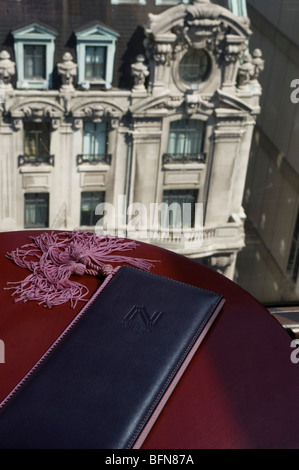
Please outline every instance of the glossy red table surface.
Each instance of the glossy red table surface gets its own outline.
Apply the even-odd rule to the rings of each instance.
[[[167,404],[144,444],[143,449],[196,449],[299,448],[299,365],[291,362],[291,338],[277,321],[250,295],[234,283],[221,275],[187,258],[151,245],[141,243],[128,255],[158,260],[152,271],[174,279],[220,293],[226,298],[226,304]],[[8,281],[17,281],[25,278],[28,273],[5,257],[6,253],[30,242],[30,235],[40,232],[18,232],[0,233],[0,298],[1,302],[0,317],[0,339],[5,343],[5,363],[0,363],[0,402],[7,395],[41,356],[80,310],[82,303],[72,310],[68,304],[49,309],[32,302],[14,302],[10,291],[4,289]],[[97,278],[82,275],[81,280],[93,293],[100,283]]]

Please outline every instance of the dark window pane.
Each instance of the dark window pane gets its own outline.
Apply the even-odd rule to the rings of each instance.
[[[25,228],[37,228],[48,227],[49,223],[49,193],[29,193],[25,195],[25,220],[24,224]]]
[[[205,124],[202,120],[193,120],[183,119],[181,120],[175,121],[170,124],[170,128],[168,146],[168,151],[167,153],[180,156],[185,155],[197,154],[201,153],[203,149]]]
[[[200,82],[206,79],[210,69],[210,59],[209,55],[205,51],[201,49],[197,50],[192,48],[190,48],[187,53],[183,57],[179,66],[179,72],[181,79],[189,83],[195,83]]]
[[[50,152],[50,128],[49,123],[44,122],[40,123],[30,122],[24,122],[24,133],[25,137],[24,148],[24,152],[26,155],[30,155],[34,156],[39,155],[48,155]]]
[[[24,45],[24,77],[28,79],[46,79],[46,69],[45,65],[46,55],[46,46],[40,45]]]
[[[95,213],[95,210],[98,204],[105,202],[105,194],[102,190],[97,192],[81,192],[81,217],[80,226],[95,226],[98,218]]]
[[[85,77],[88,81],[88,79],[104,79],[105,75],[106,51],[106,47],[101,47],[87,46],[86,49]]]
[[[84,124],[83,147],[83,154],[86,156],[91,156],[102,155],[106,153],[107,149],[107,125],[105,122],[97,123],[92,123],[88,122]]]
[[[197,202],[198,192],[197,190],[165,190],[163,193],[163,203],[166,204],[164,212],[162,210],[162,218],[161,223],[162,227],[183,228],[194,227],[195,219],[195,203]]]

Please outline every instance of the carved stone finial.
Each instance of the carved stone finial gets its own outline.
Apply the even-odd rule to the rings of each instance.
[[[247,88],[252,78],[254,71],[254,66],[252,62],[252,57],[249,53],[244,58],[244,59],[243,63],[239,66],[238,75],[238,88]]]
[[[134,84],[133,91],[145,91],[145,80],[147,76],[148,78],[149,72],[148,67],[144,64],[145,58],[142,54],[139,54],[136,58],[136,62],[131,65],[131,72],[134,79]]]
[[[0,81],[1,79],[4,85],[4,88],[9,89],[13,88],[12,87],[11,82],[11,78],[15,73],[15,62],[11,61],[10,59],[10,55],[6,50],[2,50],[0,54]]]
[[[256,80],[258,79],[260,74],[264,69],[264,64],[265,62],[263,58],[262,60],[262,53],[260,49],[255,49],[252,54],[252,63],[254,67],[253,75],[252,76],[252,80]]]
[[[71,54],[67,51],[63,56],[62,61],[63,59],[63,62],[57,64],[58,70],[58,74],[61,76],[62,82],[61,90],[66,91],[70,91],[74,90],[73,81],[74,78],[77,74],[77,64],[73,62],[73,58]]]

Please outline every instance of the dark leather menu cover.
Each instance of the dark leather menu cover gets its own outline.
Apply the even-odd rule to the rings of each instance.
[[[218,314],[224,302],[220,295],[131,267],[122,266],[101,292],[94,296],[65,334],[61,336],[45,359],[29,374],[21,388],[8,400],[0,413],[0,448],[55,449],[119,449],[140,448],[148,433],[212,323]]]

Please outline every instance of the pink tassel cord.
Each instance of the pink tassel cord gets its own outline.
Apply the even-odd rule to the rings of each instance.
[[[48,307],[62,304],[69,301],[73,309],[79,301],[87,301],[89,292],[88,288],[82,284],[71,279],[72,275],[81,275],[86,274],[103,278],[113,275],[120,264],[128,264],[144,270],[150,270],[153,265],[154,261],[118,254],[118,252],[130,251],[136,248],[136,242],[106,235],[101,235],[78,231],[60,233],[46,232],[36,237],[31,237],[32,243],[25,245],[21,248],[7,254],[7,257],[20,267],[28,269],[31,273],[24,280],[16,282],[9,282],[10,287],[5,288],[12,290],[16,302],[34,300]]]

